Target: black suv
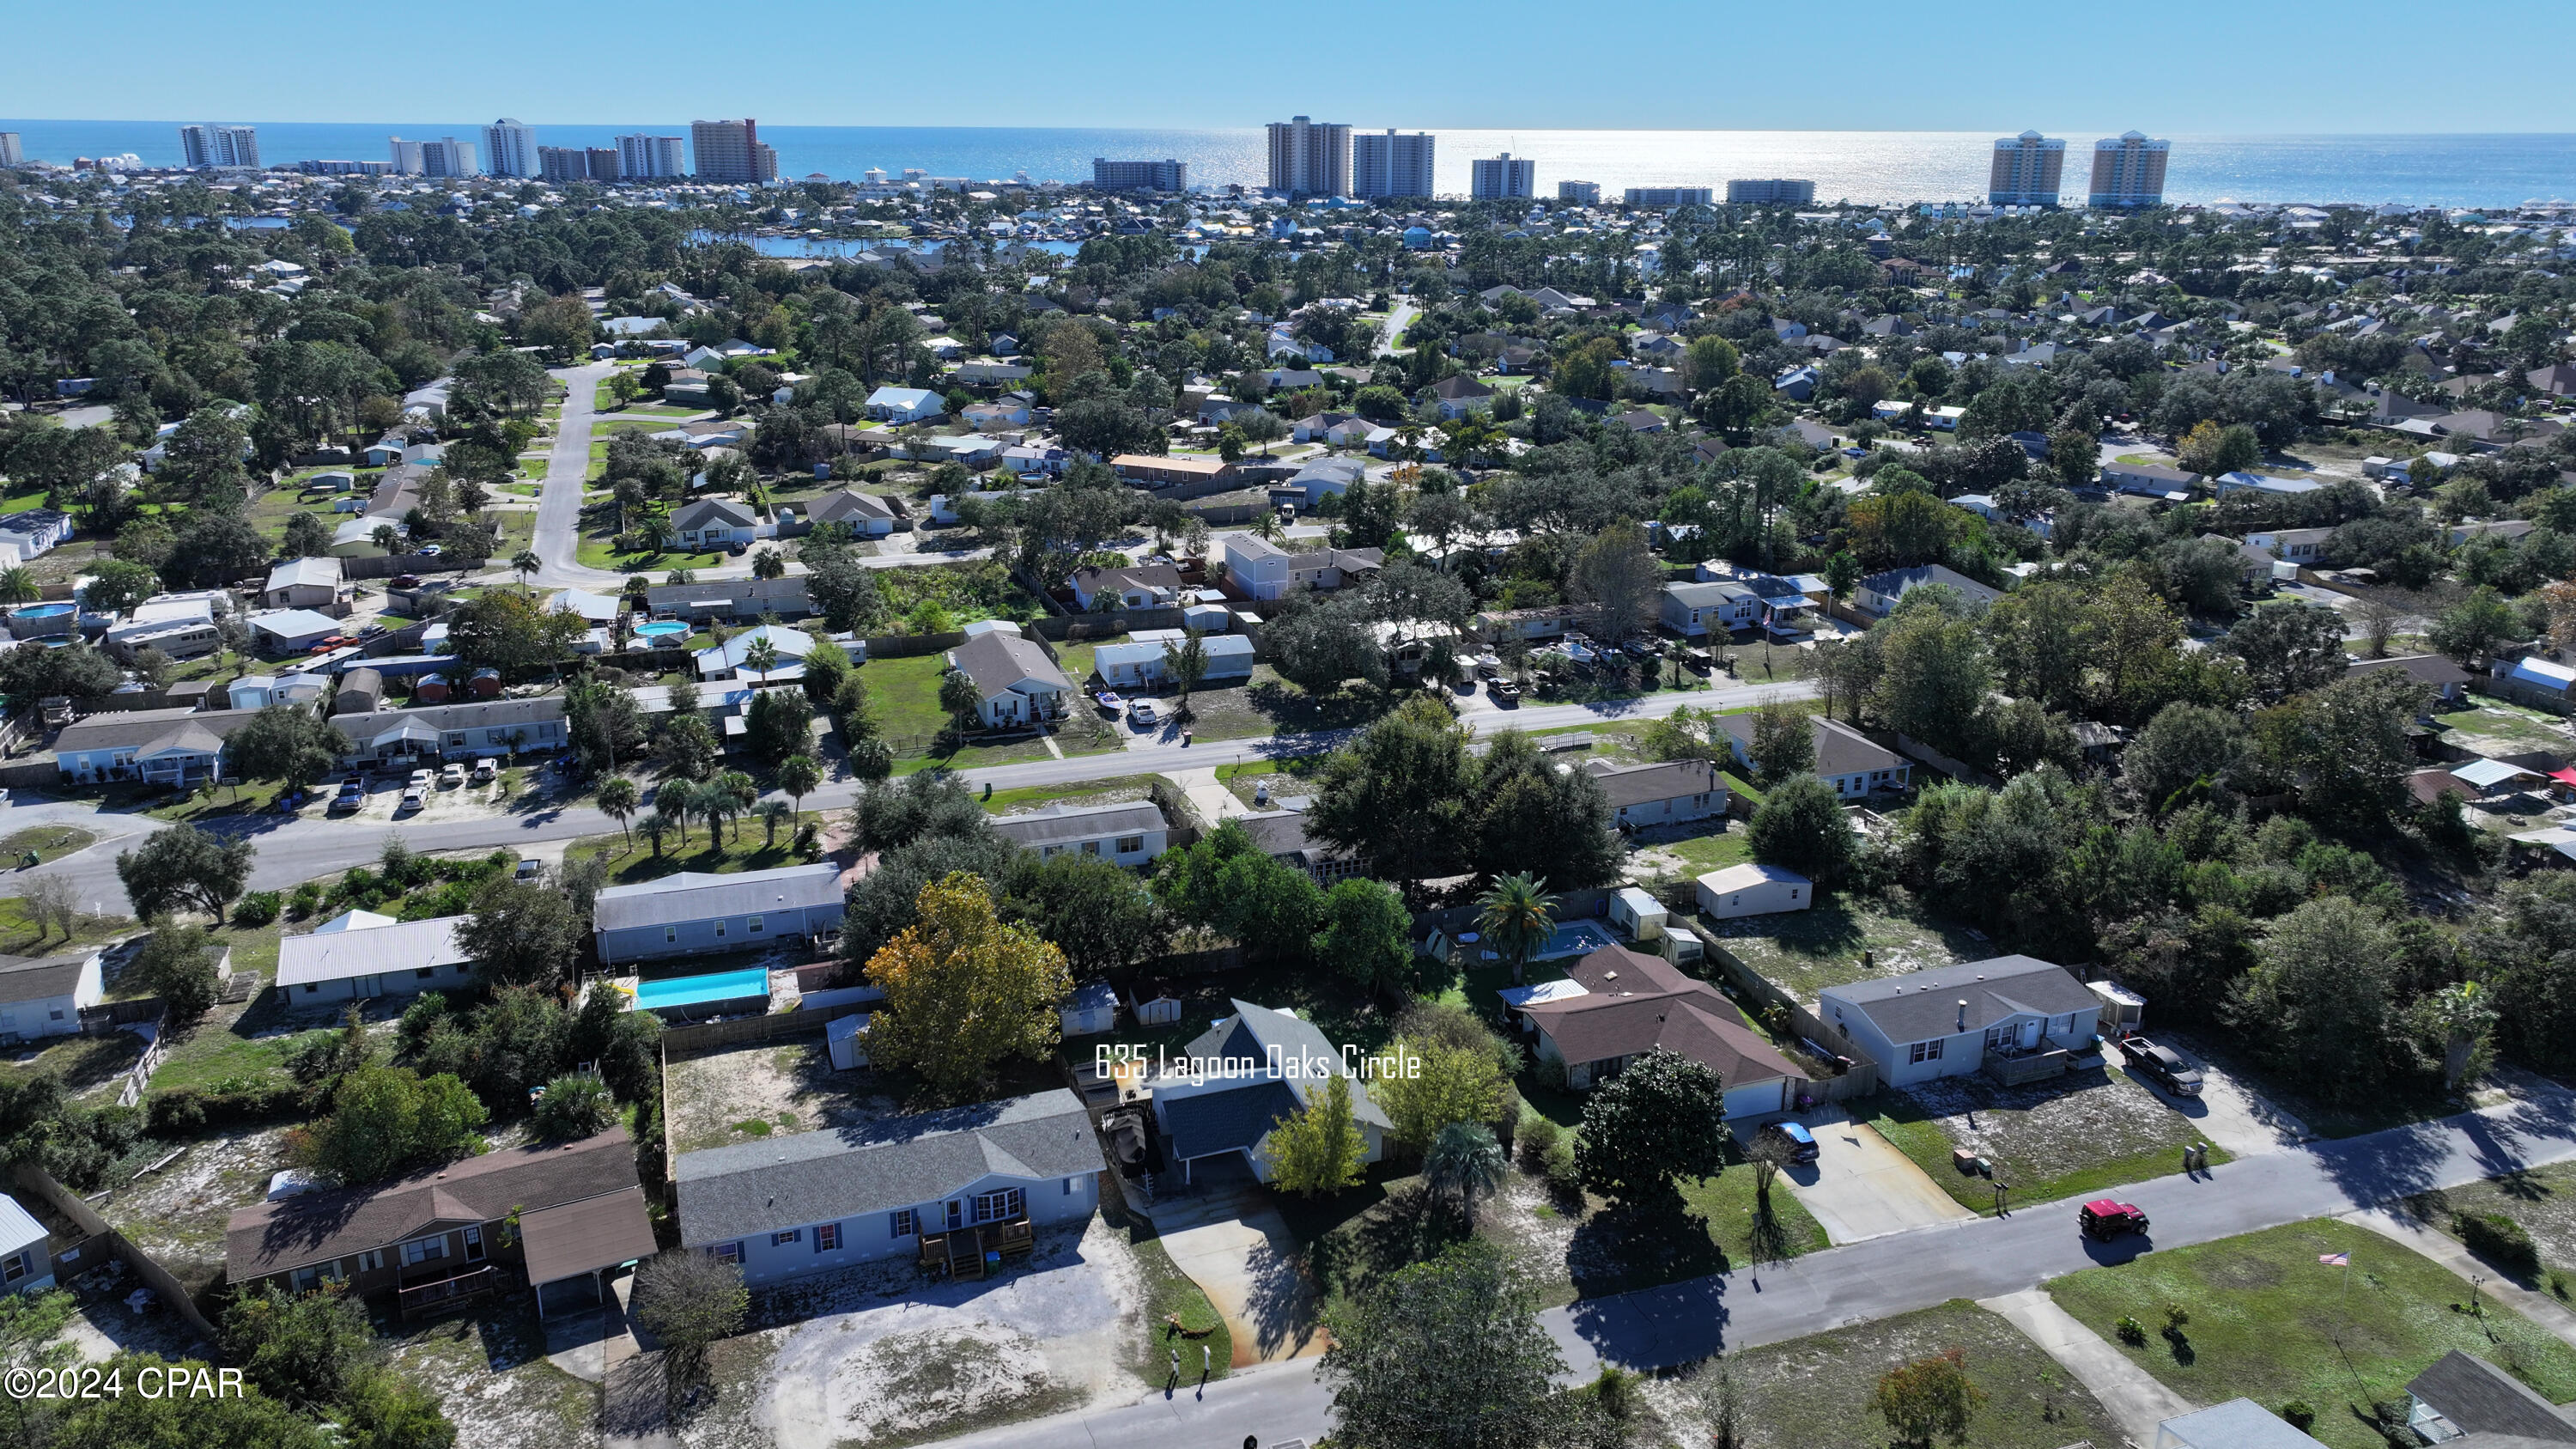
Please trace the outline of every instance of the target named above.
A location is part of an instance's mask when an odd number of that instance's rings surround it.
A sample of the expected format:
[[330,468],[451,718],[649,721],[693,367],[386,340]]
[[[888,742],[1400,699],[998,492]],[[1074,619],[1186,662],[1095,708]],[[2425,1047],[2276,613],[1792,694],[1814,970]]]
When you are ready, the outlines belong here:
[[2119,1043],[2130,1070],[2143,1076],[2169,1092],[2179,1096],[2198,1096],[2202,1091],[2203,1077],[2199,1069],[2191,1066],[2177,1053],[2140,1037],[2130,1037]]

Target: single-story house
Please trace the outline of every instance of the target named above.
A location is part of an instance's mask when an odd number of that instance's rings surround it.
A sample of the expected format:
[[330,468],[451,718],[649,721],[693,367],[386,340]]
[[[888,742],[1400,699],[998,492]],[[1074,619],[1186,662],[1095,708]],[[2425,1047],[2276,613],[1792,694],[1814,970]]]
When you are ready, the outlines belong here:
[[944,416],[945,402],[941,394],[931,390],[889,386],[876,388],[865,401],[865,408],[870,418],[879,421],[899,423],[925,422]]
[[[1165,649],[1177,646],[1186,633],[1179,630],[1156,630],[1133,633],[1124,642],[1096,646],[1094,653],[1094,669],[1110,685],[1153,687],[1169,682],[1170,676],[1165,664]],[[1250,637],[1234,634],[1205,634],[1200,641],[1207,657],[1207,667],[1201,679],[1203,685],[1251,677],[1255,660],[1255,647]]]
[[2547,1444],[2576,1444],[2576,1420],[2504,1369],[2454,1348],[2408,1383],[2408,1426],[2428,1444],[2455,1442],[2468,1449],[2494,1442],[2497,1449],[2518,1449]]
[[507,1148],[435,1167],[387,1183],[273,1198],[233,1212],[226,1235],[226,1277],[237,1290],[252,1291],[269,1282],[296,1293],[343,1282],[359,1296],[391,1293],[403,1318],[458,1301],[532,1285],[539,1313],[596,1305],[606,1297],[606,1278],[657,1251],[636,1166],[634,1142],[622,1126],[579,1141]]
[[2241,1397],[2158,1422],[2153,1449],[2327,1449],[2322,1442],[2294,1427],[2252,1399]]
[[307,609],[293,608],[249,614],[247,621],[267,652],[277,654],[306,653],[326,639],[341,633],[344,626],[339,619]]
[[1255,600],[1278,600],[1296,591],[1334,591],[1374,575],[1385,565],[1382,549],[1325,547],[1295,554],[1251,532],[1226,533],[1221,540],[1221,554],[1228,577],[1243,596]]
[[466,760],[525,752],[551,754],[567,743],[563,696],[550,695],[521,698],[500,698],[418,706],[410,709],[337,712],[328,721],[346,740],[343,757],[350,764],[391,764],[396,762]]
[[1622,766],[1602,759],[1585,762],[1583,771],[1599,781],[1612,806],[1618,827],[1639,828],[1720,817],[1727,811],[1729,792],[1714,763],[1699,759]]
[[1581,606],[1560,604],[1511,610],[1491,610],[1479,612],[1471,628],[1478,639],[1490,643],[1511,639],[1534,640],[1562,638],[1573,621],[1580,617]]
[[1239,825],[1265,855],[1303,870],[1326,889],[1340,880],[1365,876],[1365,868],[1358,856],[1345,849],[1311,837],[1306,830],[1306,814],[1300,809],[1284,809],[1233,817],[1233,823]]
[[1366,467],[1359,459],[1324,457],[1311,460],[1286,482],[1273,485],[1271,491],[1273,503],[1280,502],[1282,494],[1294,494],[1293,500],[1301,507],[1311,509],[1327,497],[1345,496],[1354,484],[1363,481]]
[[1152,1108],[1170,1160],[1181,1167],[1187,1182],[1203,1160],[1241,1158],[1258,1181],[1269,1182],[1273,1173],[1264,1148],[1278,1124],[1296,1113],[1335,1076],[1348,1079],[1354,1122],[1363,1137],[1362,1162],[1379,1162],[1391,1123],[1370,1096],[1368,1083],[1357,1075],[1343,1051],[1314,1026],[1288,1011],[1232,1000],[1233,1015],[1220,1019],[1185,1048],[1180,1060],[1188,1065],[1168,1067],[1153,1079]]
[[1696,879],[1696,895],[1701,912],[1712,917],[1724,919],[1809,909],[1813,902],[1814,892],[1809,878],[1781,867],[1745,862],[1701,875]]
[[672,515],[671,526],[685,547],[691,550],[713,550],[749,544],[758,537],[759,523],[757,515],[746,505],[727,499],[708,498],[689,502]]
[[1924,564],[1865,576],[1855,586],[1855,607],[1875,617],[1883,617],[1893,610],[1904,594],[1914,588],[1933,583],[1943,584],[1956,591],[1972,610],[1982,610],[2001,596],[2000,592],[1939,564]]
[[2475,676],[2440,654],[2417,654],[2373,660],[2359,659],[2349,662],[2346,676],[2384,670],[2400,670],[2416,681],[2433,689],[2438,701],[2455,704],[2464,700],[2467,685]]
[[651,587],[646,592],[646,610],[653,618],[703,622],[710,620],[751,623],[771,614],[789,622],[812,614],[805,575],[793,574],[774,579],[747,578]]
[[2203,482],[2202,475],[2181,469],[2152,464],[2136,464],[2113,461],[2101,464],[2099,471],[2102,481],[2119,492],[2157,498],[2188,493]]
[[[782,625],[763,625],[744,631],[694,656],[695,671],[702,680],[755,679],[762,683],[803,678],[803,660],[816,648],[816,640],[805,632]],[[753,646],[766,640],[777,658],[767,671],[754,671],[747,662]]]
[[39,507],[0,515],[0,545],[15,549],[21,561],[38,557],[48,552],[70,537],[74,530],[74,521],[70,515],[59,510]]
[[1237,465],[1218,458],[1131,454],[1118,454],[1109,459],[1111,468],[1121,479],[1132,484],[1152,488],[1177,486],[1215,491],[1232,485],[1242,472]]
[[1066,696],[1073,692],[1073,685],[1037,643],[1017,634],[995,631],[974,636],[945,654],[947,667],[965,675],[980,693],[979,716],[988,727],[1020,725],[1061,717]]
[[[1911,761],[1882,747],[1847,725],[1820,715],[1809,717],[1815,759],[1812,771],[1847,799],[1860,799],[1880,791],[1901,791],[1910,785]],[[1718,717],[1726,730],[1735,761],[1749,773],[1759,767],[1751,752],[1754,716],[1728,715]]]
[[317,1004],[415,994],[424,990],[462,990],[472,984],[473,962],[456,937],[465,917],[444,917],[409,922],[354,908],[304,934],[284,936],[280,941],[275,991],[280,1005]]
[[1585,1091],[1613,1077],[1634,1059],[1660,1047],[1714,1068],[1724,1088],[1724,1116],[1730,1120],[1791,1110],[1808,1076],[1769,1043],[1717,989],[1662,959],[1612,944],[1574,961],[1565,980],[1504,990],[1506,1007],[1537,1040],[1539,1061],[1563,1064],[1569,1089]]
[[554,592],[546,599],[546,607],[554,612],[575,614],[593,626],[609,625],[624,611],[622,596],[599,594],[576,588],[565,588]]
[[1142,800],[1120,804],[1076,806],[1059,803],[1031,813],[1003,817],[992,822],[997,835],[1048,858],[1067,853],[1088,855],[1125,867],[1142,867],[1160,856],[1167,849],[1169,826],[1158,805]]
[[102,952],[92,949],[39,958],[0,957],[0,1043],[11,1043],[79,1032],[81,1010],[98,1005],[103,998]]
[[2283,561],[2314,566],[2325,559],[2327,544],[2336,530],[2328,527],[2268,530],[2248,533],[2246,544],[2267,551]]
[[2495,661],[2491,668],[2507,694],[2526,693],[2545,699],[2560,700],[2576,698],[2576,667],[2537,657],[2525,657],[2508,661]]
[[1733,581],[1667,583],[1663,588],[1659,608],[1660,623],[1685,638],[1706,638],[1711,632],[1728,633],[1753,627],[1759,616],[1762,602],[1751,588]]
[[883,496],[855,490],[842,490],[815,500],[805,509],[812,524],[841,524],[860,537],[883,537],[893,532],[899,516],[892,504]]
[[1079,608],[1087,612],[1110,607],[1137,609],[1168,607],[1178,600],[1182,585],[1178,569],[1171,564],[1145,564],[1111,568],[1088,566],[1078,569],[1066,580]]
[[224,740],[257,712],[250,710],[193,711],[182,707],[93,715],[62,727],[54,744],[60,774],[77,785],[127,779],[186,788],[211,780],[221,781]]
[[1999,1057],[2088,1048],[2099,1027],[2102,1001],[2065,968],[2027,956],[2013,955],[1825,988],[1819,995],[1818,1013],[1844,1043],[1855,1045],[1879,1063],[1883,1083],[1899,1086],[1978,1071],[1990,1054]]
[[642,883],[609,887],[596,894],[593,916],[596,945],[603,964],[738,950],[782,938],[807,937],[838,930],[844,914],[839,866],[826,862],[733,874],[685,872]]
[[316,610],[330,607],[337,599],[342,577],[341,560],[333,557],[307,557],[282,561],[273,567],[261,595],[263,605],[272,609]]
[[1441,420],[1448,421],[1460,418],[1471,411],[1491,409],[1496,395],[1494,389],[1464,375],[1445,378],[1431,387],[1430,394],[1437,404]]
[[2283,497],[2303,495],[2321,490],[2326,485],[2311,479],[2294,479],[2239,470],[2219,475],[2209,482],[2214,495],[2222,498],[2232,493],[2248,491]]
[[683,1153],[673,1163],[681,1244],[739,1265],[747,1283],[766,1283],[917,1252],[923,1236],[974,1230],[979,1251],[986,1226],[1080,1224],[1097,1208],[1099,1175],[1105,1165],[1087,1111],[1073,1092],[1061,1090]]
[[55,1269],[50,1247],[51,1235],[48,1229],[12,1197],[0,1193],[0,1294],[40,1292],[55,1286]]

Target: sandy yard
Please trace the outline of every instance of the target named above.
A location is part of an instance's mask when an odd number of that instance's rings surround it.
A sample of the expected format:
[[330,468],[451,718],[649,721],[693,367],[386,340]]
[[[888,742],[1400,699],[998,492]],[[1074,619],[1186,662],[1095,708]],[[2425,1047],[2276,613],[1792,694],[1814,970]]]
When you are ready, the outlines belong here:
[[[2117,1163],[2134,1163],[2141,1177],[2179,1169],[2181,1148],[2201,1137],[2197,1124],[2124,1074],[2096,1068],[2018,1087],[2001,1087],[1981,1076],[1946,1078],[1905,1088],[1904,1093],[1953,1143],[1993,1160],[1997,1179],[2024,1185],[2034,1202],[2054,1183]],[[1935,1179],[1949,1185],[1946,1175],[1935,1171]]]
[[587,1449],[600,1443],[598,1390],[549,1363],[532,1303],[523,1292],[478,1313],[430,1321],[405,1330],[400,1324],[380,1324],[398,1374],[426,1390],[458,1429],[457,1445],[481,1449]]
[[211,1283],[222,1271],[226,1226],[233,1211],[262,1200],[271,1174],[289,1166],[284,1125],[207,1136],[192,1142],[179,1159],[116,1190],[100,1212],[111,1224],[187,1284]]
[[745,1045],[670,1064],[665,1096],[675,1152],[685,1152],[752,1140],[779,1132],[798,1132],[858,1124],[900,1114],[901,1101],[878,1090],[882,1078],[869,1071],[839,1072],[831,1066],[827,1044],[819,1037],[779,1044]]
[[766,1315],[786,1314],[799,1321],[731,1342],[733,1367],[718,1410],[684,1421],[679,1438],[693,1449],[832,1449],[888,1442],[913,1443],[1042,1414],[1129,1401],[1144,1387],[1130,1358],[1144,1339],[1145,1280],[1122,1234],[1096,1215],[1080,1230],[1042,1231],[1028,1265],[995,1282],[926,1284],[909,1260],[859,1267],[782,1289],[755,1306]]

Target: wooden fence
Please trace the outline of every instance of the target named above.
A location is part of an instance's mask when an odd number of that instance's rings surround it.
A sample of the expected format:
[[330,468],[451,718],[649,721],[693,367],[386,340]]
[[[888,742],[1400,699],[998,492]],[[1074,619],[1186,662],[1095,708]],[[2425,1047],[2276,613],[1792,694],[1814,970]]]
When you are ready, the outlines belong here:
[[791,1011],[717,1022],[666,1027],[661,1037],[666,1062],[747,1042],[771,1041],[824,1030],[832,1013],[825,1011]]
[[1848,1070],[1836,1076],[1809,1056],[1800,1063],[1809,1070],[1812,1081],[1806,1095],[1824,1102],[1839,1102],[1876,1093],[1880,1083],[1880,1065],[1855,1043],[1839,1038],[1818,1015],[1753,970],[1706,932],[1701,933],[1710,958],[1725,972],[1729,983],[1763,1010],[1774,1004],[1786,1010],[1793,1033],[1851,1061]]
[[200,1335],[211,1341],[217,1332],[200,1305],[178,1278],[114,1228],[86,1201],[72,1193],[33,1162],[22,1162],[15,1167],[12,1182],[17,1191],[42,1202],[90,1236],[91,1242],[78,1246],[78,1261],[58,1261],[63,1269],[73,1272],[84,1271],[102,1257],[117,1257]]

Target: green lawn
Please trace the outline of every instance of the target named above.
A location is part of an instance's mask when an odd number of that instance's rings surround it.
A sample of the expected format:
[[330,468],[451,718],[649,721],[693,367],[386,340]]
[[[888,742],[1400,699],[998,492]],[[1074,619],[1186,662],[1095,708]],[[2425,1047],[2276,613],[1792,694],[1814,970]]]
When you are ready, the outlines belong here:
[[47,1074],[59,1080],[67,1094],[77,1095],[108,1087],[119,1079],[139,1059],[144,1043],[140,1037],[125,1030],[97,1036],[74,1035],[50,1038],[35,1049],[30,1060],[0,1058],[0,1081],[21,1081]]
[[1716,829],[1675,840],[1646,842],[1638,847],[1639,852],[1657,852],[1674,856],[1684,863],[1687,875],[1696,876],[1746,861],[1750,859],[1749,832],[1740,822],[1720,821]]
[[96,838],[91,832],[73,826],[49,825],[22,829],[0,839],[0,861],[12,862],[29,850],[38,851],[42,859],[49,861],[92,844]]
[[[2385,1442],[2367,1420],[2373,1401],[2403,1398],[2404,1384],[2453,1348],[2504,1366],[2554,1403],[2576,1398],[2576,1349],[2490,1300],[2478,1317],[2465,1312],[2470,1287],[2445,1268],[2362,1228],[2323,1218],[2195,1247],[2146,1253],[2124,1264],[2081,1271],[2049,1285],[2057,1302],[2163,1383],[2193,1401],[2211,1405],[2242,1395],[2276,1410],[2288,1400],[2303,1400],[2317,1411],[2310,1433],[2335,1449],[2381,1449]],[[2143,1345],[2123,1345],[2114,1327],[2126,1315],[2147,1329]],[[2167,1305],[2181,1305],[2190,1319],[2174,1337],[2163,1334]],[[2349,1252],[2349,1270],[2319,1263],[2320,1254]]]
[[2466,709],[2433,717],[2434,724],[2445,731],[2444,740],[2475,753],[2510,754],[2537,751],[2567,751],[2569,735],[2557,728],[2556,716],[2487,698]]
[[982,803],[989,813],[999,815],[1035,809],[1057,802],[1096,803],[1137,798],[1161,777],[1151,774],[1139,774],[999,791],[984,796]]
[[38,926],[27,914],[24,901],[16,896],[0,897],[0,954],[39,958],[69,951],[76,944],[83,946],[105,944],[136,932],[140,927],[133,919],[119,915],[78,915],[73,935],[67,939],[51,926]]
[[[2098,1068],[2019,1087],[2003,1087],[1980,1075],[1952,1078],[1909,1090],[1885,1090],[1867,1099],[1871,1124],[1963,1205],[1990,1216],[1996,1209],[1994,1183],[2009,1186],[2009,1206],[2026,1206],[2179,1171],[2183,1146],[2201,1139],[2193,1122],[2124,1072]],[[1993,1179],[1956,1169],[1953,1149],[1966,1147],[1992,1162]],[[2223,1148],[2209,1147],[2212,1165],[2232,1160]]]
[[[597,855],[606,861],[612,884],[628,884],[682,872],[717,874],[770,869],[805,863],[805,858],[791,850],[796,826],[782,821],[774,846],[765,843],[766,833],[761,821],[743,817],[725,824],[726,842],[720,847],[711,843],[705,822],[693,820],[685,844],[676,837],[667,838],[658,853],[640,832],[633,835],[631,847],[625,832],[583,839],[566,848],[566,860]],[[796,821],[821,826],[824,817],[820,811],[806,811]]]
[[[1126,1212],[1114,1196],[1103,1205],[1104,1220],[1124,1232],[1143,1282],[1142,1334],[1126,1358],[1127,1366],[1150,1387],[1161,1388],[1168,1378],[1171,1350],[1181,1351],[1185,1382],[1197,1383],[1196,1347],[1204,1346],[1213,1379],[1229,1374],[1233,1347],[1230,1329],[1198,1285],[1174,1264],[1148,1219]],[[1174,1317],[1180,1321],[1180,1333],[1172,1334],[1167,1323]]]
[[1874,976],[1890,976],[1993,956],[1994,945],[1971,937],[1965,927],[1941,919],[1898,889],[1882,897],[1834,895],[1806,911],[1725,921],[1698,920],[1699,933],[1755,974],[1811,1006],[1821,989]]
[[2444,1190],[2432,1191],[2407,1199],[2407,1208],[2440,1231],[2453,1232],[2453,1218],[2456,1213],[2501,1214],[2515,1220],[2532,1239],[2543,1265],[2543,1283],[2564,1300],[2576,1291],[2576,1163],[2561,1163]]
[[1823,1446],[1879,1446],[1891,1442],[1889,1428],[1870,1403],[1879,1377],[1903,1364],[1956,1349],[1984,1399],[1969,1426],[1967,1443],[1981,1449],[2055,1449],[2080,1442],[2114,1446],[2124,1441],[2117,1422],[2086,1389],[2004,1319],[1961,1299],[1941,1306],[1780,1343],[1740,1350],[1695,1371],[1688,1386],[1705,1402],[1721,1372],[1731,1377],[1739,1400],[1742,1449],[1819,1449]]

